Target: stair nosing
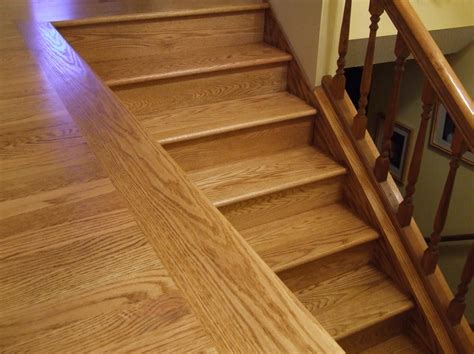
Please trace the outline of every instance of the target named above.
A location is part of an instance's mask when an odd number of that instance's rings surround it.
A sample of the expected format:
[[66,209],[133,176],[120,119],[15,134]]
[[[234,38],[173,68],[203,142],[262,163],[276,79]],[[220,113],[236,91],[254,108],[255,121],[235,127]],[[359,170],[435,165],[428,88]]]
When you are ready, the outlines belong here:
[[301,118],[309,117],[317,114],[316,108],[306,110],[279,116],[274,116],[269,118],[256,120],[242,124],[236,122],[222,127],[205,130],[193,133],[179,135],[173,137],[157,138],[158,143],[164,146],[175,143],[184,142],[226,133],[236,131],[273,124],[281,122],[295,120]]
[[318,176],[303,178],[297,181],[285,183],[283,183],[274,188],[263,189],[255,193],[249,194],[243,194],[239,196],[219,201],[213,202],[211,199],[212,204],[217,208],[221,208],[232,204],[241,202],[266,195],[283,191],[287,189],[293,188],[320,181],[340,176],[347,174],[347,169],[341,166],[341,170],[319,175]]
[[197,67],[195,68],[155,74],[138,76],[118,79],[108,79],[102,80],[110,87],[116,87],[121,86],[134,85],[142,83],[146,83],[168,79],[173,79],[196,75],[214,73],[223,71],[241,69],[274,64],[279,64],[291,61],[293,57],[289,54],[281,51],[281,54],[259,59],[240,60],[240,61],[205,67]]
[[77,19],[55,21],[51,22],[53,26],[59,29],[63,28],[84,26],[87,25],[98,25],[111,23],[140,21],[171,18],[187,17],[203,15],[215,15],[229,13],[236,13],[240,12],[265,10],[271,7],[269,3],[262,2],[258,4],[239,5],[221,6],[192,10],[157,11],[153,12],[129,14],[109,16],[103,16],[89,17]]

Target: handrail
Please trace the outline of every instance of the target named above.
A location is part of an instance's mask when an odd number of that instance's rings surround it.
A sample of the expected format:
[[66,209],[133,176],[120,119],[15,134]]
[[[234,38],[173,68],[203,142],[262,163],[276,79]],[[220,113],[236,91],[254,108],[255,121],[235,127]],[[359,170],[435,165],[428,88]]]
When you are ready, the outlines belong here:
[[474,150],[474,106],[471,98],[432,37],[411,5],[409,1],[405,0],[379,0],[408,47],[436,93],[439,99],[443,104],[454,121],[456,126],[461,130],[464,140],[471,150]]

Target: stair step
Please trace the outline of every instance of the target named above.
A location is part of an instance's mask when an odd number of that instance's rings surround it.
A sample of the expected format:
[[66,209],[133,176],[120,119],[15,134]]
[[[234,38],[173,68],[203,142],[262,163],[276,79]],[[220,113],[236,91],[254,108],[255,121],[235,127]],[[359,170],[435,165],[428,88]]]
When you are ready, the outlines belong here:
[[[137,58],[153,55],[161,55],[196,50],[206,51],[215,47],[234,46],[262,42],[263,38],[265,10],[262,5],[253,10],[245,10],[222,13],[215,12],[193,16],[162,18],[151,16],[147,19],[143,19],[131,17],[119,22],[113,21],[115,18],[104,19],[105,23],[69,26],[58,29],[62,35],[71,45],[89,64],[102,61]],[[206,8],[200,11],[205,12]]]
[[300,300],[313,314],[333,337],[338,340],[365,329],[373,325],[392,318],[413,308],[414,304],[397,288],[395,284],[373,266],[367,265],[350,272],[297,291],[296,295]]
[[156,138],[160,144],[169,144],[228,132],[297,118],[315,115],[317,110],[297,97],[287,92],[281,92],[274,94],[251,97],[199,106],[173,110],[146,117],[142,117],[141,121],[146,130]]
[[378,233],[359,218],[347,207],[340,202],[330,205],[314,209],[303,213],[280,219],[245,230],[239,230],[242,235],[262,258],[276,273],[347,249],[379,238]]
[[316,148],[309,146],[301,148],[288,150],[269,155],[252,158],[207,169],[190,172],[188,176],[208,197],[214,204],[218,207],[276,192],[301,185],[345,174],[347,170]]
[[416,342],[412,340],[409,336],[402,334],[390,339],[373,347],[361,352],[361,353],[366,354],[403,354],[423,354],[428,352],[421,349]]
[[273,94],[287,90],[287,67],[286,63],[274,63],[269,65],[250,67],[183,77],[159,80],[159,84],[153,82],[113,87],[115,93],[135,116],[140,119],[158,116],[164,112],[178,109],[182,109],[251,97]]
[[291,55],[264,43],[256,43],[237,46],[217,47],[204,50],[200,49],[182,52],[181,51],[164,54],[160,54],[131,58],[104,61],[92,63],[91,66],[107,85],[114,86],[130,84],[211,72],[290,61]]

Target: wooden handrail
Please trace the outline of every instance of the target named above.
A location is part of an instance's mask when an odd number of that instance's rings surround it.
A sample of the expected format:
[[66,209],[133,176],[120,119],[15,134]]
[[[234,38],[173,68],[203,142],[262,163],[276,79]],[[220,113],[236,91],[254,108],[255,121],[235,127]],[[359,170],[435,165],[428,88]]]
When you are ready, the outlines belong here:
[[441,101],[454,121],[456,126],[460,129],[464,139],[470,150],[474,150],[474,106],[471,98],[432,37],[414,10],[409,1],[405,0],[379,0],[395,26],[404,39],[413,56],[416,60]]

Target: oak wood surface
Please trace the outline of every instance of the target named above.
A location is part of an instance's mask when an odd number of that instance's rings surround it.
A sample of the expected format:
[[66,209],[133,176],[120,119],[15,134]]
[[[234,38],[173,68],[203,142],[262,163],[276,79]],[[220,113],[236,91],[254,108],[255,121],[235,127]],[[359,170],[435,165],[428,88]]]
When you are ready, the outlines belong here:
[[152,55],[170,55],[177,52],[190,51],[199,49],[241,45],[259,42],[262,40],[264,15],[262,11],[253,11],[222,14],[207,16],[207,15],[142,21],[132,21],[60,28],[60,32],[76,51],[88,62],[94,63],[100,61],[129,59]]
[[[433,290],[420,275],[420,269],[416,269],[418,263],[413,263],[412,259],[419,260],[425,247],[422,243],[426,245],[420,233],[404,228],[405,237],[401,240],[397,235],[402,233],[389,227],[395,221],[388,221],[392,218],[383,210],[391,210],[385,204],[383,195],[370,185],[376,185],[375,179],[370,182],[369,171],[373,168],[378,151],[370,137],[356,141],[350,142],[350,136],[345,132],[344,125],[337,128],[338,133],[332,135],[332,139],[340,140],[344,135],[348,139],[341,145],[345,148],[353,145],[351,156],[357,163],[351,165],[358,168],[357,174],[360,180],[353,180],[359,185],[363,179],[365,196],[358,197],[370,219],[375,221],[383,215],[383,221],[381,230],[383,238],[388,241],[392,250],[389,252],[396,252],[396,257],[391,253],[390,258],[398,260],[394,264],[406,284],[407,288],[410,288],[415,301],[422,308],[421,312],[436,345],[441,346],[445,352],[456,352],[454,344],[468,348],[472,339],[472,331],[468,335],[462,327],[457,330],[455,335],[462,341],[451,341],[450,334],[443,324],[442,309],[435,296],[430,299],[429,295]],[[390,190],[386,202],[394,208],[403,200],[393,180],[390,175],[388,181],[380,185],[383,190]],[[340,101],[336,107],[340,116],[351,126],[355,109],[346,93],[344,100]],[[321,104],[328,108],[328,117],[333,117],[336,126],[338,121],[335,110],[330,116],[329,112],[332,110],[330,100],[323,97],[322,90],[317,89],[316,94],[321,100]],[[442,294],[442,301],[447,301],[446,306],[449,302],[445,295],[448,287],[443,277],[435,283],[440,285],[433,294]],[[327,93],[331,85],[325,85],[329,82],[323,79],[323,86],[328,86]],[[413,256],[414,249],[420,250],[417,257]],[[371,197],[366,200],[369,189]],[[408,245],[408,254],[403,246]],[[356,148],[361,152],[358,158]],[[418,245],[413,249],[412,242]],[[371,160],[364,163],[366,157]],[[341,154],[345,154],[343,150],[339,150]],[[374,208],[375,203],[379,205]]]
[[276,273],[320,258],[327,257],[349,248],[378,239],[378,233],[369,227],[350,210],[342,204],[336,203],[284,218],[280,218],[248,229],[239,230],[243,236],[262,258]]
[[235,46],[218,47],[210,48],[204,51],[200,48],[193,50],[188,49],[171,53],[167,55],[160,54],[128,58],[130,57],[91,63],[91,66],[98,75],[107,85],[112,86],[151,81],[168,78],[226,70],[252,66],[283,62],[291,60],[291,55],[264,44],[258,43]]
[[223,73],[211,73],[196,75],[190,78],[177,78],[161,80],[159,85],[148,83],[114,87],[114,91],[117,96],[134,115],[140,119],[144,116],[155,115],[178,108],[187,108],[225,101],[277,93],[285,91],[287,70],[286,65],[272,64],[272,65],[230,70]]
[[392,338],[378,345],[363,351],[362,353],[367,354],[385,353],[390,354],[394,353],[399,354],[422,354],[427,352],[421,349],[409,336],[401,334],[401,335]]
[[464,139],[470,150],[474,150],[474,107],[472,99],[453,70],[443,54],[435,42],[411,5],[409,1],[399,0],[380,0],[391,20],[404,39],[408,47],[435,91],[437,95],[452,117],[456,125],[462,132]]
[[[231,131],[274,123],[302,117],[311,116],[317,113],[315,109],[296,97],[285,92],[220,102],[212,104],[186,108],[181,108],[158,113],[154,115],[141,117],[141,122],[145,129],[157,139],[159,143],[164,145],[172,143],[194,139]],[[188,117],[192,117],[191,122]]]
[[[304,309],[230,226],[208,203],[201,193],[196,190],[163,150],[152,142],[132,116],[118,104],[112,94],[98,81],[85,64],[58,35],[50,25],[30,25],[22,27],[31,47],[65,106],[80,127],[88,142],[109,174],[113,182],[133,212],[140,228],[153,248],[157,252],[182,293],[218,348],[250,350],[311,350],[325,352],[341,352],[338,347],[318,324]],[[177,225],[172,225],[169,220],[188,220],[189,224],[177,230]],[[239,287],[229,291],[229,285],[238,283]],[[215,321],[220,317],[228,319],[233,317],[232,321]],[[229,259],[236,260],[230,264]],[[256,288],[259,294],[255,296]]]
[[360,268],[314,285],[297,291],[296,294],[335,339],[340,339],[360,331],[373,325],[396,316],[413,308],[413,304],[408,297],[401,292],[385,275],[369,265]]
[[188,176],[218,208],[230,204],[295,187],[317,181],[345,174],[346,170],[327,156],[319,152],[314,148],[309,146],[301,148],[292,149],[261,157],[257,157],[202,170],[192,171]]

